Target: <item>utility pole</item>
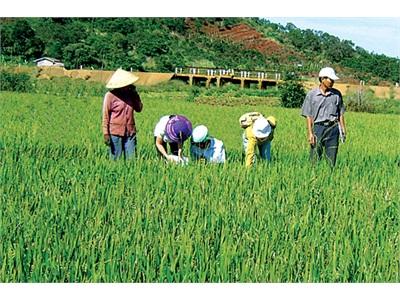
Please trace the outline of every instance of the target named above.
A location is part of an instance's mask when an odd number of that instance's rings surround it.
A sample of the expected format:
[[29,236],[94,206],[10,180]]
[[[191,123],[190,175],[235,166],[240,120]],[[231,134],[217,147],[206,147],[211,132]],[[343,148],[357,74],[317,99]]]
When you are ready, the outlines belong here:
[[358,92],[357,95],[358,93],[358,106],[361,106],[362,102],[362,97],[364,82],[365,81],[361,80],[360,81]]

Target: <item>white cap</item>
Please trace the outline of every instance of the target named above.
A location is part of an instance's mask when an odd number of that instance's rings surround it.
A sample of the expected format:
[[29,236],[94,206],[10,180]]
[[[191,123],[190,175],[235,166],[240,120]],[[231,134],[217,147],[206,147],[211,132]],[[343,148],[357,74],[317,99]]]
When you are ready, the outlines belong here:
[[199,125],[194,128],[192,132],[192,138],[193,142],[198,143],[204,142],[208,135],[208,131],[207,127],[203,125]]
[[337,77],[333,68],[329,67],[325,67],[320,70],[319,75],[320,79],[322,77],[327,77],[333,80],[337,80],[340,78],[338,77]]
[[272,130],[271,126],[267,120],[267,119],[261,117],[257,119],[256,119],[253,124],[253,134],[254,134],[256,138],[264,138],[268,137]]

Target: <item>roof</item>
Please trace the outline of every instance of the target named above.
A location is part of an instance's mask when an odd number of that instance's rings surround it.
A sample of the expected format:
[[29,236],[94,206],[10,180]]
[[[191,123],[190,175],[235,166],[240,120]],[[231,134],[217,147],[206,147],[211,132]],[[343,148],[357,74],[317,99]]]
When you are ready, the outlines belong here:
[[51,61],[53,63],[62,62],[58,59],[47,57],[43,57],[35,60],[34,61],[35,63],[45,60]]

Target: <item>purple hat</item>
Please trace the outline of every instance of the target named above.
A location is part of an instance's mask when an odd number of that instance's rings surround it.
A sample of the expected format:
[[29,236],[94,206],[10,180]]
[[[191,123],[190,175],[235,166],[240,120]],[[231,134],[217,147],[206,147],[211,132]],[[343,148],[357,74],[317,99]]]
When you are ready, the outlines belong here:
[[185,117],[181,115],[175,115],[174,117],[170,118],[166,125],[166,134],[169,139],[173,142],[182,142],[189,138],[191,136],[192,132],[192,125],[190,121]]

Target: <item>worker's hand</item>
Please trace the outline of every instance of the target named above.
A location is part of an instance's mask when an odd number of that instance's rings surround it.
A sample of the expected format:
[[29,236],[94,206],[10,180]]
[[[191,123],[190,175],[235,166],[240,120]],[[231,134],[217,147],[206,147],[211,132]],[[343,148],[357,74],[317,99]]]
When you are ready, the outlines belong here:
[[109,134],[104,134],[104,143],[108,146],[112,145],[111,144],[111,138]]
[[342,143],[345,143],[346,139],[346,135],[345,134],[341,134],[343,135],[340,137]]
[[314,134],[312,133],[311,132],[308,136],[308,141],[311,146],[315,146],[316,142],[316,138]]
[[175,162],[174,156],[172,155],[167,155],[167,161],[171,162]]

